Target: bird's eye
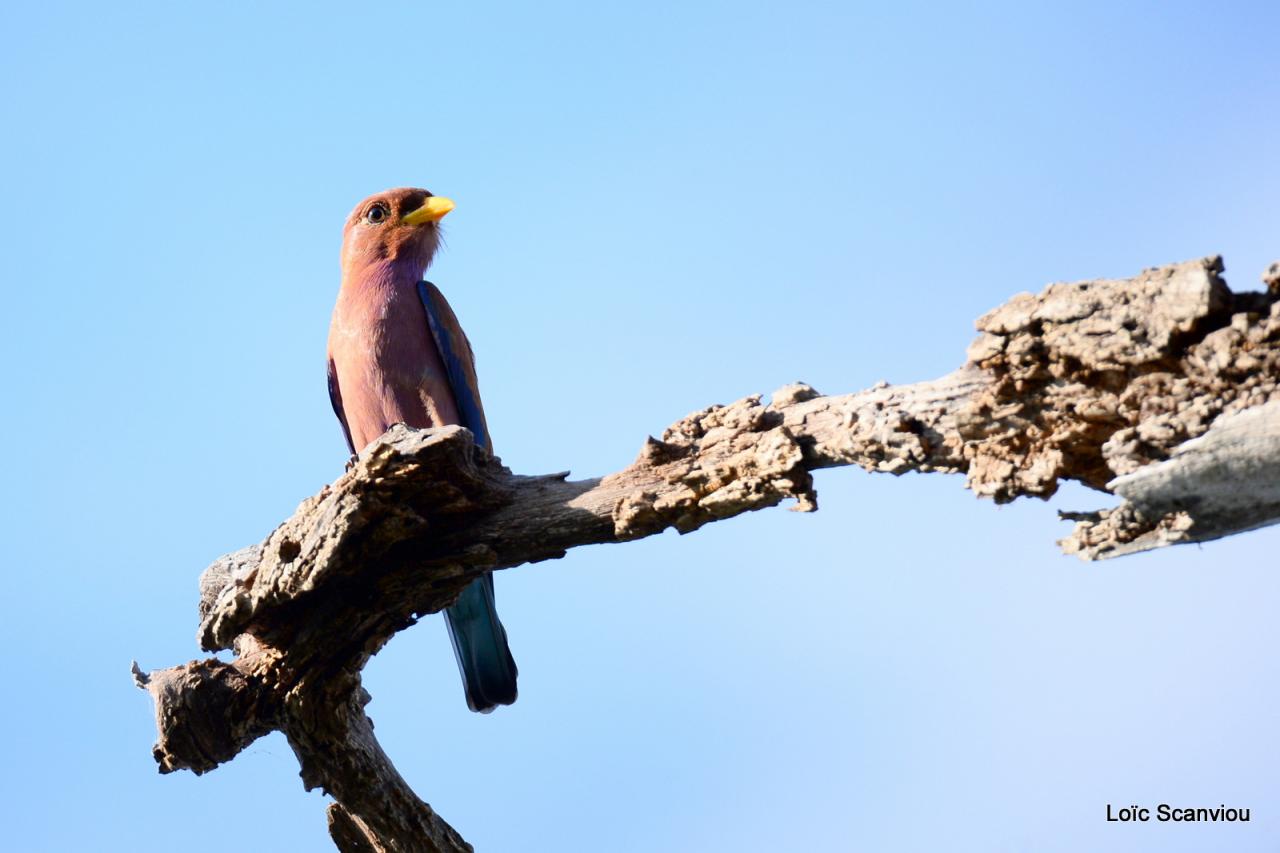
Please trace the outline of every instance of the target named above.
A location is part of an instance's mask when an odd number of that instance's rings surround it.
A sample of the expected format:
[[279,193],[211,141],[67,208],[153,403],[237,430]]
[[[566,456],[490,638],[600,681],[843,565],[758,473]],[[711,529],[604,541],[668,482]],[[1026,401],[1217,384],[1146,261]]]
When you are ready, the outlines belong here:
[[386,220],[389,215],[389,210],[385,204],[378,202],[371,206],[367,212],[365,217],[366,221],[372,224],[378,224]]

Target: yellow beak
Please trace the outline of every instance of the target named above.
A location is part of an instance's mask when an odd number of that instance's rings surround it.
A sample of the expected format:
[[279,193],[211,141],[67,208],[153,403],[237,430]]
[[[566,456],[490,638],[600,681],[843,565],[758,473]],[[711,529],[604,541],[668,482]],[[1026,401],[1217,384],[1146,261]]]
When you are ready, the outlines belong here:
[[437,196],[432,196],[427,198],[422,206],[404,215],[401,219],[402,224],[414,226],[430,222],[437,222],[454,209],[454,203],[448,198]]

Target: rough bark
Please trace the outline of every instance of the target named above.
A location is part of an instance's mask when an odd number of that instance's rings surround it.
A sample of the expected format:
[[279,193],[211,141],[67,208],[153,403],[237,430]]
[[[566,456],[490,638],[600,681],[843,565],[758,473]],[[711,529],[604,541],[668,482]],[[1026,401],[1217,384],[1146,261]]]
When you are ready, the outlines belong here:
[[1002,503],[1024,495],[1048,498],[1066,478],[1124,498],[1117,508],[1063,515],[1079,522],[1061,546],[1087,560],[1227,535],[1280,520],[1280,264],[1267,271],[1267,292],[1233,293],[1221,278],[1221,260],[1210,258],[1146,271],[1134,278],[1051,285],[1038,295],[1022,294],[982,318],[965,367],[935,381],[825,397],[803,383],[692,414],[643,444],[638,458],[624,470],[595,480],[515,475],[475,445],[465,428],[391,429],[343,476],[307,501],[263,542],[219,559],[202,576],[199,639],[206,650],[236,649],[235,661],[205,660],[136,677],[155,697],[160,737],[154,751],[161,770],[208,771],[266,732],[282,729],[299,757],[304,785],[331,793],[330,833],[341,850],[454,851],[470,847],[409,789],[374,739],[359,675],[369,656],[420,615],[441,610],[478,573],[561,556],[572,546],[639,539],[671,527],[687,533],[709,522],[794,499],[796,510],[816,510],[811,470],[854,463],[872,472],[963,472],[972,491]]

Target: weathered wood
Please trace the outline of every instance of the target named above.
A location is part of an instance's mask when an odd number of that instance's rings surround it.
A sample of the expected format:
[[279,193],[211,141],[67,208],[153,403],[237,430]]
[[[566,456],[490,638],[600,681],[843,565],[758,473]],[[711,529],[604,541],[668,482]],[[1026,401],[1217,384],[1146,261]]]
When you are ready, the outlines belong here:
[[1187,541],[1203,541],[1263,527],[1280,520],[1280,401],[1226,414],[1216,419],[1204,435],[1179,445],[1168,460],[1145,466],[1111,481],[1109,488],[1126,500],[1119,508],[1072,515],[1082,522],[1067,543],[1069,550],[1091,558],[1116,556]]
[[1089,559],[1225,535],[1280,520],[1280,265],[1267,273],[1268,292],[1235,294],[1222,282],[1220,259],[1210,258],[1146,271],[1135,278],[1052,285],[1038,295],[1022,294],[982,318],[965,367],[935,381],[828,397],[803,384],[694,413],[644,443],[637,459],[622,471],[594,480],[517,476],[476,446],[465,428],[391,429],[344,475],[301,506],[263,542],[219,559],[202,577],[199,640],[206,650],[237,649],[235,662],[200,661],[139,677],[155,698],[160,737],[154,752],[162,770],[209,770],[270,729],[284,730],[300,759],[305,785],[333,793],[330,832],[340,850],[463,850],[467,844],[409,789],[373,738],[359,673],[371,655],[421,614],[442,610],[477,573],[561,556],[573,546],[638,539],[672,527],[686,533],[710,522],[793,499],[797,510],[817,509],[810,471],[849,463],[880,472],[930,471],[964,473],[973,492],[1004,503],[1020,496],[1048,497],[1068,478],[1127,499],[1116,509],[1067,515],[1079,522],[1062,547]]

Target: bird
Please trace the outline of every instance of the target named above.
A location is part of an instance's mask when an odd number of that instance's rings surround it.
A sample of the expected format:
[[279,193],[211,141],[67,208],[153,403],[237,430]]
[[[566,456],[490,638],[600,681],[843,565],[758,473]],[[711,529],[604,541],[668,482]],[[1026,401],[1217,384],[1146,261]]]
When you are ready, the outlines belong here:
[[[382,191],[360,202],[345,221],[341,254],[341,283],[330,326],[327,350],[327,374],[330,399],[352,455],[357,454],[397,422],[419,429],[459,423],[472,432],[478,445],[493,451],[478,387],[473,350],[443,292],[423,278],[440,244],[440,220],[454,208],[454,202],[423,189],[406,187]],[[518,673],[505,630],[497,614],[492,573],[486,573],[466,587],[454,604],[445,610],[445,620],[462,679],[468,708],[483,714],[516,701]]]

